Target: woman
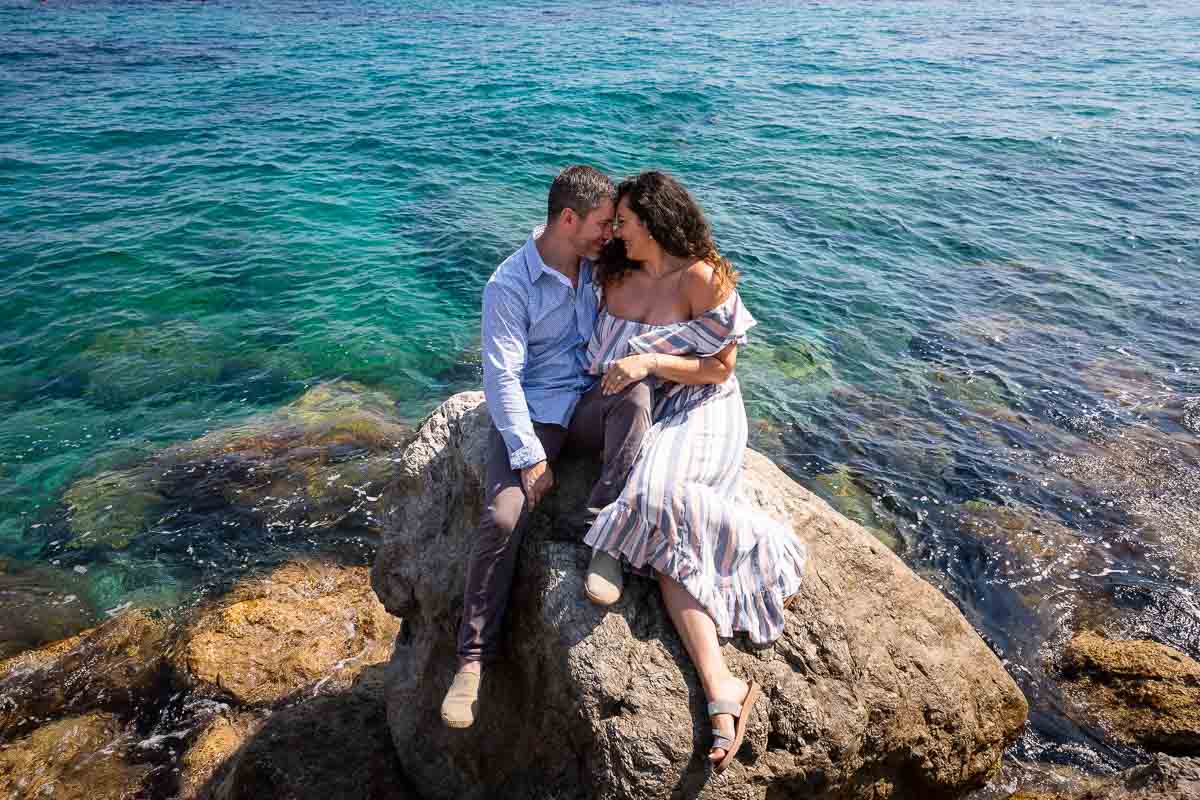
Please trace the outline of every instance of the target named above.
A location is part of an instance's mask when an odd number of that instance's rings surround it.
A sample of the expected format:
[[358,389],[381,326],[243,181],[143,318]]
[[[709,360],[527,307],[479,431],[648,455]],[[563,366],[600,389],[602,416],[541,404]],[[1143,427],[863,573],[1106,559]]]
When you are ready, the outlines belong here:
[[[738,382],[733,375],[738,347],[754,322],[735,289],[737,274],[716,249],[702,211],[683,187],[668,175],[652,170],[619,185],[614,240],[597,268],[596,281],[602,292],[602,307],[589,348],[590,370],[601,378],[604,393],[620,391],[635,381],[649,379],[655,387],[654,421],[619,500],[602,510],[584,539],[603,558],[624,560],[636,572],[657,574],[665,605],[697,669],[709,702],[714,737],[709,757],[719,772],[729,764],[741,743],[758,687],[731,675],[722,658],[719,639],[743,631],[757,644],[778,638],[784,626],[784,599],[799,588],[806,548],[788,527],[734,503],[746,447],[747,421]],[[593,593],[590,574],[588,595],[602,604],[617,599],[620,571],[615,572],[616,594]]]

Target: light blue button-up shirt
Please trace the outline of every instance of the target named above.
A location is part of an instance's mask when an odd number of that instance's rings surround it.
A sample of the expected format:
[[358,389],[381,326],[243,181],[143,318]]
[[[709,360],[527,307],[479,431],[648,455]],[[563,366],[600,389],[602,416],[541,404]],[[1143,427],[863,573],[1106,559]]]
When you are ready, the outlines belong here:
[[586,372],[586,349],[598,314],[598,298],[592,284],[592,264],[585,258],[581,262],[577,289],[566,276],[545,264],[534,242],[542,231],[540,227],[535,229],[524,245],[499,266],[484,288],[482,318],[482,355],[484,390],[491,418],[506,444],[512,469],[523,469],[547,458],[533,427],[532,421],[566,426],[582,394],[590,388],[595,379]]

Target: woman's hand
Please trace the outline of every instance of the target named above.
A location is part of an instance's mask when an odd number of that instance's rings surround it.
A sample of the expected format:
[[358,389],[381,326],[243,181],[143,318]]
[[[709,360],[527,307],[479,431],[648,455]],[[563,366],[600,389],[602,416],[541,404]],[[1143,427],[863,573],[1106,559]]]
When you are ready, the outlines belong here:
[[607,395],[618,393],[634,383],[644,379],[653,373],[657,360],[657,356],[653,354],[639,354],[620,359],[612,363],[601,380],[602,394]]

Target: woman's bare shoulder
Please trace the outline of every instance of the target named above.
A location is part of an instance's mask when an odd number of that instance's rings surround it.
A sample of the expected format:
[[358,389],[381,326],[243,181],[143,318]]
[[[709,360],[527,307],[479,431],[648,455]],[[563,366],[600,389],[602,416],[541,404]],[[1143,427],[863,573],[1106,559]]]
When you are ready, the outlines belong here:
[[718,306],[727,299],[732,289],[721,285],[717,279],[716,272],[712,265],[705,261],[697,261],[686,269],[681,282],[681,288],[689,304],[693,318]]

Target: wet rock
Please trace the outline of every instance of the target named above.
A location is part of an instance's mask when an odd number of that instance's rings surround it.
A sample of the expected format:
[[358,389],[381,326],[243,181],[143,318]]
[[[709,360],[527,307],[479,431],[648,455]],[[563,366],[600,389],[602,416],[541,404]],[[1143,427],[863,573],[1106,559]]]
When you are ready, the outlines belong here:
[[73,636],[30,649],[0,661],[0,681],[12,675],[30,673],[50,664],[77,645],[93,631],[89,629]]
[[1200,397],[1193,397],[1185,400],[1182,404],[1181,422],[1182,426],[1193,433],[1200,435]]
[[785,634],[771,646],[753,649],[740,640],[724,644],[724,656],[735,673],[758,680],[766,691],[753,716],[745,748],[726,774],[714,778],[705,764],[710,725],[697,679],[650,580],[631,580],[620,603],[608,611],[592,606],[581,594],[587,554],[571,521],[597,471],[596,465],[567,461],[557,471],[561,484],[531,516],[512,597],[507,661],[486,671],[479,718],[472,729],[451,732],[440,723],[438,707],[454,670],[454,643],[468,555],[481,509],[483,466],[488,421],[480,393],[454,395],[428,418],[398,461],[398,481],[385,500],[386,533],[373,569],[373,585],[390,612],[406,617],[389,669],[387,704],[392,737],[406,773],[426,798],[524,797],[543,792],[565,797],[632,798],[683,796],[755,798],[793,796],[950,798],[983,783],[1024,723],[1028,705],[1010,677],[955,607],[865,531],[798,486],[758,453],[748,451],[742,490],[745,501],[791,524],[810,547],[811,562],[801,592],[792,600]]
[[[209,797],[220,776],[227,773],[235,755],[258,731],[265,720],[265,716],[253,713],[230,712],[216,714],[203,722],[189,747],[179,760],[179,776],[176,796],[178,800],[201,800]],[[343,766],[353,768],[347,761]]]
[[406,800],[420,797],[406,782],[390,736],[384,702],[382,666],[363,671],[355,685],[345,693],[308,699],[274,713],[251,735],[223,771],[223,777],[211,783],[213,800],[256,800],[275,796],[295,800]]
[[51,722],[23,738],[0,747],[0,796],[17,800],[52,797],[61,800],[124,800],[143,796],[143,784],[153,771],[150,766],[133,763],[129,758],[129,738],[123,731],[116,717],[102,712]]
[[1108,733],[1121,741],[1176,755],[1200,754],[1200,663],[1170,647],[1150,641],[1113,641],[1092,632],[1083,632],[1071,641],[1062,658],[1062,671],[1068,692],[1083,703],[1087,714],[1096,719]]
[[6,662],[0,678],[0,741],[19,735],[52,718],[102,709],[128,716],[137,714],[143,705],[152,705],[163,689],[163,664],[169,629],[164,621],[146,611],[132,611],[121,615],[80,636]]
[[368,665],[387,659],[400,622],[386,613],[371,590],[368,569],[307,560],[288,563],[259,578],[246,580],[199,612],[183,633],[170,659],[178,680],[198,694],[230,699],[244,706],[270,706],[302,692],[334,691],[345,688]]
[[1053,800],[1061,795],[1077,794],[1100,785],[1100,778],[1077,767],[1048,761],[1028,761],[1016,758],[1010,753],[1005,756],[1001,768],[993,779],[985,786],[964,796],[961,800],[1014,800],[1021,798],[1028,800]]

